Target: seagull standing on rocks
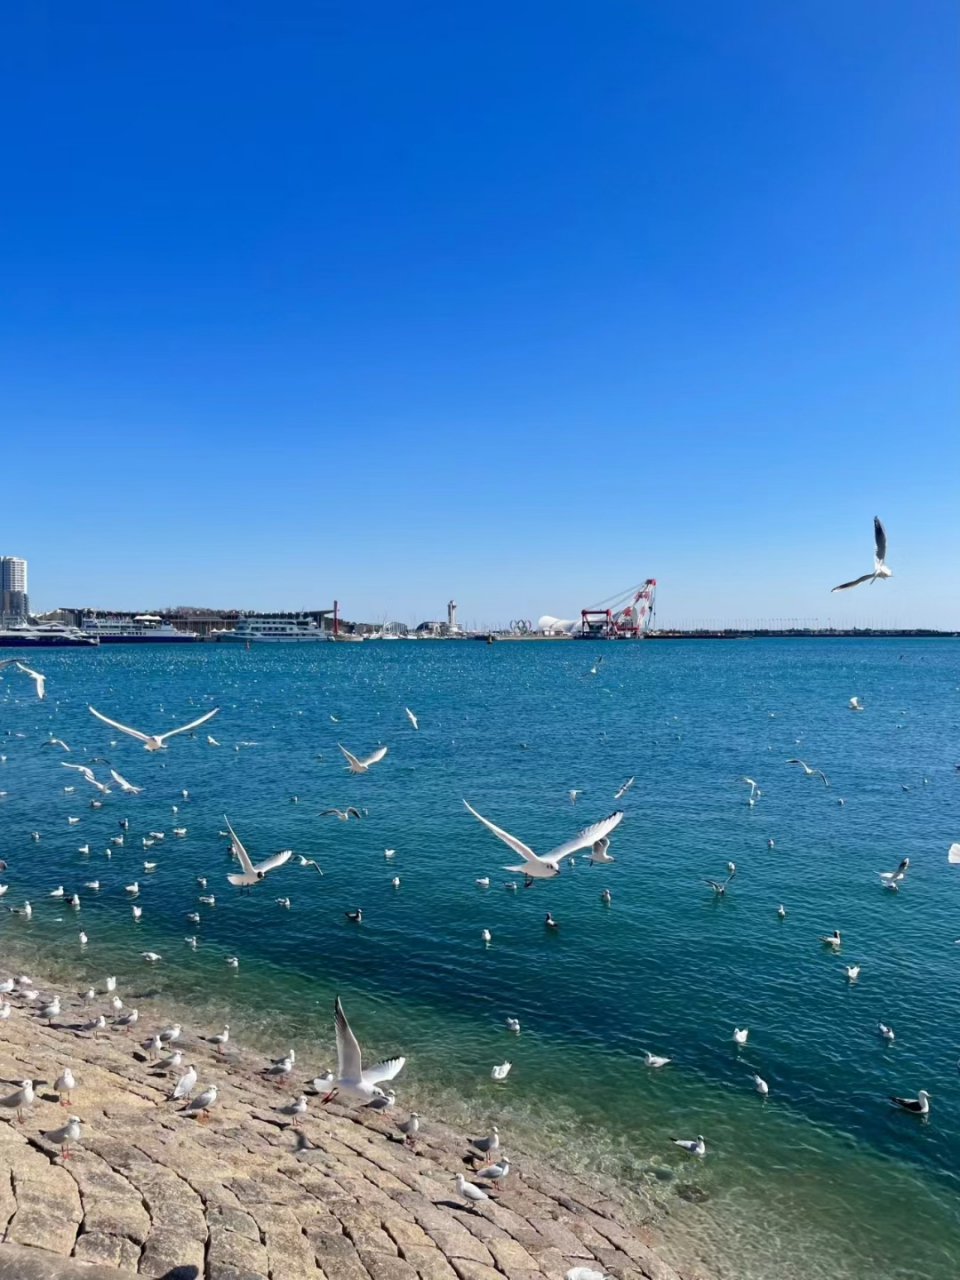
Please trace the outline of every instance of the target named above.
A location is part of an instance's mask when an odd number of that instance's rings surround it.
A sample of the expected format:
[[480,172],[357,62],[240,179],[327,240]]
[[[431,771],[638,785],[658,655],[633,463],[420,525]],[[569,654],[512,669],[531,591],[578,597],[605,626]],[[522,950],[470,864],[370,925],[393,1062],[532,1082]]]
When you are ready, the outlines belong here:
[[215,1085],[211,1085],[200,1093],[194,1098],[188,1101],[181,1111],[185,1113],[196,1114],[202,1124],[209,1115],[209,1109],[217,1102],[218,1090]]
[[462,1173],[457,1173],[455,1180],[456,1192],[463,1199],[471,1203],[476,1203],[488,1200],[489,1196],[484,1190],[467,1182]]
[[54,1083],[54,1089],[60,1097],[60,1106],[68,1106],[71,1101],[71,1094],[77,1087],[77,1082],[72,1072],[69,1067],[65,1067],[63,1071]]
[[186,1071],[180,1076],[171,1095],[170,1100],[178,1100],[184,1098],[189,1097],[197,1083],[198,1077],[195,1067],[191,1066],[187,1067]]
[[44,1132],[44,1136],[52,1143],[59,1146],[62,1159],[66,1160],[69,1156],[69,1145],[81,1141],[82,1123],[78,1116],[71,1115],[66,1125],[57,1129]]
[[419,1131],[419,1113],[415,1112],[411,1112],[407,1120],[398,1123],[397,1128],[404,1136],[404,1142],[406,1146],[413,1146],[417,1135]]
[[24,1110],[32,1108],[35,1098],[32,1080],[27,1079],[22,1081],[20,1089],[9,1095],[0,1099],[0,1107],[8,1111],[15,1111],[18,1119],[22,1124]]

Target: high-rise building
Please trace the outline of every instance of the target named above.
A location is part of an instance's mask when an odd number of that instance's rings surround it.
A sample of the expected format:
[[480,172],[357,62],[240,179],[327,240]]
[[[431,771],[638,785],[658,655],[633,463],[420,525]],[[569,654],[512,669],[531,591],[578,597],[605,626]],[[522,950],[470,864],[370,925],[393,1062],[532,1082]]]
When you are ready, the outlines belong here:
[[16,557],[0,556],[0,617],[4,620],[25,618],[30,610],[27,591],[27,561]]

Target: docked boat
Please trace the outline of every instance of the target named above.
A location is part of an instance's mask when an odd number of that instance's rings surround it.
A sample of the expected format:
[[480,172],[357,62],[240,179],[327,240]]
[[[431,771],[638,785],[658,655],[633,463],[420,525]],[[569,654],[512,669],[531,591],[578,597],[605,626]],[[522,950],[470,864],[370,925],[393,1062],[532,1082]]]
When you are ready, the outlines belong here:
[[109,644],[193,643],[199,638],[194,632],[179,630],[155,615],[138,615],[131,620],[117,617],[89,617],[83,619],[81,629],[84,635],[95,637],[100,643]]
[[13,624],[0,630],[0,647],[7,648],[15,647],[32,648],[65,647],[85,647],[96,646],[100,643],[97,637],[85,635],[77,628],[55,623],[43,623],[35,626],[25,622],[21,624]]
[[327,642],[334,637],[318,627],[316,621],[311,617],[243,616],[238,619],[234,630],[212,632],[209,639],[222,642],[245,643],[306,643]]

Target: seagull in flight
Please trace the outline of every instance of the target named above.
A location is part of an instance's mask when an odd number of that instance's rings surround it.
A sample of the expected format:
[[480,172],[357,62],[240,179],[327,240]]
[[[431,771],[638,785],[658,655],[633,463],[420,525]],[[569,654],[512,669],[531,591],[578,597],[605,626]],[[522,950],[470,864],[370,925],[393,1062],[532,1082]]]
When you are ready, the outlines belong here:
[[386,746],[380,747],[367,757],[361,760],[343,747],[339,743],[337,744],[347,761],[348,770],[352,773],[359,774],[367,772],[371,766],[384,758],[388,750]]
[[219,708],[215,708],[196,720],[188,724],[161,734],[149,735],[121,724],[108,718],[91,706],[87,709],[96,717],[105,723],[143,742],[145,750],[152,752],[166,749],[166,739],[193,729],[209,720],[218,713]]
[[45,676],[31,669],[18,660],[15,664],[18,670],[27,675],[34,680],[38,699],[43,700],[45,696]]
[[613,798],[616,800],[620,799],[633,784],[636,777],[632,776],[618,789]]
[[69,753],[71,749],[61,738],[51,737],[42,744],[43,747],[58,746]]
[[738,780],[749,785],[750,787],[750,795],[749,800],[751,807],[756,797],[760,794],[759,789],[756,783],[753,779],[746,776],[741,776]]
[[332,808],[322,811],[316,816],[335,816],[341,821],[347,822],[351,815],[359,820],[361,818],[361,814],[356,808],[351,806],[345,810],[341,810],[337,808]]
[[798,758],[791,758],[786,761],[787,764],[795,764],[801,766],[806,776],[819,776],[823,781],[825,786],[830,786],[829,782],[822,770],[811,768],[805,762]]
[[323,872],[318,863],[314,860],[301,855],[297,855],[299,864],[302,867],[312,866],[320,876],[323,876]]
[[110,771],[111,775],[123,794],[139,794],[143,788],[132,784],[124,778],[115,770],[111,767]]
[[866,709],[856,696],[850,698],[848,705],[849,709],[853,711],[862,711]]
[[364,1070],[360,1047],[343,1011],[339,997],[336,997],[334,1009],[338,1063],[337,1074],[331,1089],[322,1097],[322,1103],[328,1102],[335,1097],[342,1097],[365,1105],[375,1098],[382,1098],[387,1095],[379,1086],[380,1082],[393,1080],[403,1068],[406,1059],[402,1056],[378,1063]]
[[410,709],[405,707],[404,709],[405,713],[413,727],[416,731],[418,728],[418,719]]
[[242,867],[242,874],[228,874],[227,879],[233,885],[239,887],[248,887],[261,881],[268,872],[285,864],[292,855],[292,850],[283,850],[257,864],[252,863],[246,850],[235,833],[225,814],[224,820],[232,839],[232,850],[236,855]]
[[521,864],[504,867],[510,872],[523,872],[529,879],[550,878],[559,873],[561,859],[585,848],[592,848],[603,840],[622,820],[624,812],[618,811],[582,830],[576,836],[541,857],[521,841],[483,817],[464,800],[467,810],[524,860]]
[[875,516],[874,521],[875,552],[873,573],[865,574],[853,580],[839,585],[833,588],[832,592],[850,589],[864,582],[872,582],[879,578],[888,578],[892,576],[892,571],[885,565],[886,547],[886,535],[884,527],[879,518]]

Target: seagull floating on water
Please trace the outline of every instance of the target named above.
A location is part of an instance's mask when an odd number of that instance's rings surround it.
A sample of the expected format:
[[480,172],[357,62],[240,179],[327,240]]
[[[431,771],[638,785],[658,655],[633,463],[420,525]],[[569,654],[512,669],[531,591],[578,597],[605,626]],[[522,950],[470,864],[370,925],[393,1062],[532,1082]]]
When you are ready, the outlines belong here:
[[656,1055],[648,1051],[644,1051],[644,1063],[647,1067],[657,1069],[661,1068],[667,1065],[672,1061],[670,1058]]
[[930,1109],[929,1104],[930,1094],[924,1090],[919,1090],[916,1099],[905,1098],[890,1095],[890,1101],[899,1107],[913,1114],[924,1116],[928,1115]]
[[705,1156],[706,1152],[705,1140],[702,1135],[693,1140],[673,1139],[672,1142],[691,1154],[700,1157]]

